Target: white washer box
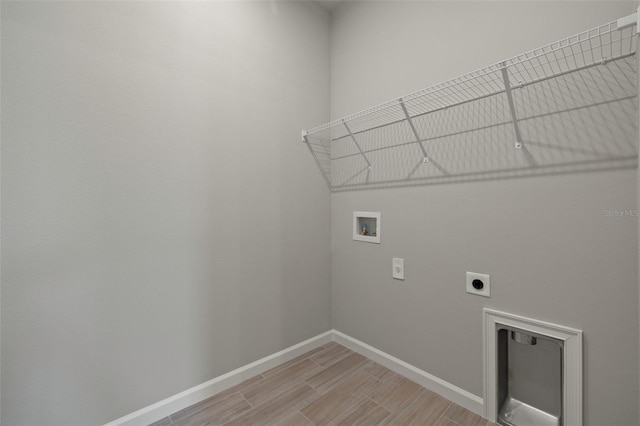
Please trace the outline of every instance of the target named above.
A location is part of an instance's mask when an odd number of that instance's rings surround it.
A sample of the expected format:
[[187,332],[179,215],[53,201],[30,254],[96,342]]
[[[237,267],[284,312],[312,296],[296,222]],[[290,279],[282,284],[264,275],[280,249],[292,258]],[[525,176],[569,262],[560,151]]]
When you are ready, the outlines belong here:
[[381,212],[354,211],[353,216],[353,240],[375,243],[379,244],[381,235]]

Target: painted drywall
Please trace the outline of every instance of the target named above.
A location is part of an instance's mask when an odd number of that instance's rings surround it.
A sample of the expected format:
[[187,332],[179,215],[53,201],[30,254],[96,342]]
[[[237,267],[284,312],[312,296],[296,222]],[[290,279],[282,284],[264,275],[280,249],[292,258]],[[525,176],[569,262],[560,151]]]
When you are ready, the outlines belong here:
[[[470,392],[482,397],[482,307],[489,307],[582,329],[584,333],[584,419],[586,425],[638,425],[638,220],[633,217],[606,217],[605,210],[632,210],[637,204],[637,169],[628,169],[422,186],[332,193],[332,300],[334,328],[374,346]],[[331,54],[331,114],[333,119],[387,101],[631,13],[634,9],[634,2],[393,2],[346,2],[333,10]],[[352,241],[351,220],[354,210],[381,211],[384,231],[380,245]],[[465,270],[491,274],[491,299],[465,294]],[[392,257],[405,258],[405,281],[391,279]]]
[[[638,263],[639,272],[638,289],[639,306],[638,313],[638,340],[639,344],[638,357],[638,385],[640,389],[640,260]],[[638,190],[636,207],[638,212],[640,212],[640,173],[638,173],[638,181],[637,188]],[[640,69],[640,57],[636,56],[636,69]],[[640,96],[636,100],[638,103],[638,108],[639,112],[638,121],[640,124]],[[638,229],[638,239],[640,242],[640,213],[638,217],[639,224]],[[637,73],[637,78],[636,83],[640,88],[640,73]],[[635,6],[636,8],[640,8],[640,1],[636,1]],[[640,404],[638,404],[638,418],[640,418]],[[638,137],[638,145],[640,148],[640,131]]]
[[[638,289],[639,306],[638,313],[638,342],[639,346],[638,355],[638,385],[640,389],[640,260],[638,263],[639,272]],[[637,188],[638,190],[636,207],[640,213],[640,173],[638,173],[638,179]],[[639,112],[638,121],[640,124],[640,96],[636,100],[638,103],[638,108]],[[636,70],[640,65],[640,57],[636,56]],[[638,229],[638,239],[640,242],[640,214],[638,217],[639,224]],[[637,73],[637,78],[636,83],[640,88],[640,73]],[[635,6],[636,8],[640,8],[640,1],[636,1]],[[640,418],[640,404],[638,404],[638,418]],[[640,148],[640,131],[638,137],[638,145]]]
[[2,425],[102,424],[330,329],[330,220],[329,193],[305,145],[300,142],[300,130],[329,119],[329,14],[312,2],[2,2]]
[[[638,314],[638,342],[639,346],[638,355],[638,385],[640,389],[640,260],[637,265],[639,269],[638,276],[639,274],[638,287],[638,301],[639,305]],[[638,173],[638,177],[637,190],[638,190],[636,207],[638,212],[640,212],[640,173]],[[640,241],[640,213],[638,216],[638,241]],[[638,121],[640,124],[640,96],[636,100],[638,103],[638,109],[639,113],[638,117]],[[636,69],[640,69],[640,57],[636,56]],[[636,85],[640,88],[640,73],[637,73]],[[636,1],[635,7],[640,8],[640,1]],[[640,131],[638,134],[638,145],[640,148]],[[638,418],[640,418],[640,404],[638,404]]]

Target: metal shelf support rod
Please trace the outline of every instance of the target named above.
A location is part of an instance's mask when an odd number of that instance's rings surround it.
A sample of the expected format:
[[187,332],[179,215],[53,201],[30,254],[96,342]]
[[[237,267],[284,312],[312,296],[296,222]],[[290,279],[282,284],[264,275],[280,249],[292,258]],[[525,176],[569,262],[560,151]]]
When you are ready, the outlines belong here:
[[330,181],[313,149],[312,149],[308,139],[307,132],[303,130],[302,133],[302,141],[306,144],[314,159],[317,165],[320,170],[322,175],[330,190],[331,190],[332,186]]
[[343,124],[354,143],[362,156],[366,162],[370,170],[372,166],[371,163],[364,153],[346,122],[346,121],[343,120]]
[[419,135],[409,114],[404,101],[400,98],[400,104],[405,115],[408,123],[422,151],[423,155],[423,163],[429,163],[429,158],[423,144],[423,142]]
[[505,88],[505,93],[507,97],[513,125],[516,140],[514,146],[518,149],[522,148],[522,140],[517,118],[515,108],[513,97],[509,80],[507,68],[504,62],[502,64],[503,66],[501,70],[504,84]]

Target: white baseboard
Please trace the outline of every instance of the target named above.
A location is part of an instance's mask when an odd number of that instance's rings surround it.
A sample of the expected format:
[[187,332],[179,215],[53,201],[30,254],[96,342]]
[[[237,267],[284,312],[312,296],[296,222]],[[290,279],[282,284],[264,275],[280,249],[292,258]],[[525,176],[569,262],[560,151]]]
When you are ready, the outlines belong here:
[[240,383],[269,369],[288,361],[313,349],[330,342],[333,340],[333,329],[273,354],[246,365],[179,393],[106,424],[105,426],[146,426],[167,416],[201,401]]
[[333,329],[333,337],[335,341],[350,349],[403,376],[477,414],[483,417],[483,399],[473,394],[403,361],[377,349],[367,344]]
[[479,415],[483,415],[483,399],[405,362],[336,330],[331,330],[220,376],[115,420],[104,426],[146,426],[167,416],[201,401],[240,383],[245,380],[292,359],[328,342],[335,341],[352,350],[444,397]]

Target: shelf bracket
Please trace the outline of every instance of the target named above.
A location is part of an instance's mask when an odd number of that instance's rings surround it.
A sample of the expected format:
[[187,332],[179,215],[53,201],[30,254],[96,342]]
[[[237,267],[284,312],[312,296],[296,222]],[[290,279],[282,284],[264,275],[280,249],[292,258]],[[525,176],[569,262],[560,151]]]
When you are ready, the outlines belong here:
[[304,130],[302,130],[302,142],[306,144],[316,163],[321,172],[322,175],[330,190],[331,190],[332,186],[330,181],[322,166],[320,161],[311,146],[308,139],[308,133]]
[[616,29],[619,30],[636,25],[636,29],[635,34],[638,34],[638,29],[637,24],[638,20],[638,16],[640,16],[640,7],[638,10],[632,14],[621,18],[616,21]]
[[513,97],[509,80],[507,68],[506,63],[502,62],[501,64],[502,66],[501,70],[502,72],[503,81],[511,115],[514,129],[515,138],[516,140],[514,146],[518,149],[522,149],[522,139],[518,123]]
[[423,144],[423,142],[420,137],[409,114],[404,102],[401,98],[399,101],[408,123],[420,147],[423,154],[423,163],[429,163],[429,158]]
[[344,119],[342,122],[348,133],[351,138],[356,146],[359,152],[367,163],[369,169],[370,171],[372,167],[371,163],[364,153],[353,134],[351,130]]

